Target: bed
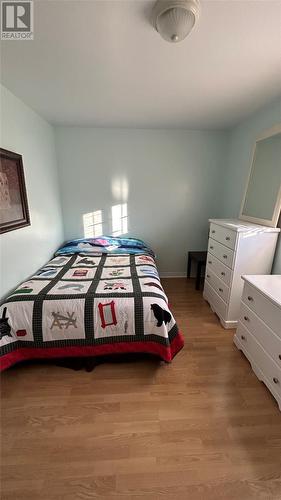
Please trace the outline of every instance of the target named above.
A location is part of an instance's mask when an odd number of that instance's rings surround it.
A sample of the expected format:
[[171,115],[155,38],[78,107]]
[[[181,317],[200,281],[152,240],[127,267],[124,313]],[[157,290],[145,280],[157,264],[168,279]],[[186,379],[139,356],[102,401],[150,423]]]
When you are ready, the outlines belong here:
[[175,355],[183,346],[183,340],[168,304],[168,300],[160,281],[153,252],[143,241],[132,238],[122,238],[103,237],[73,240],[63,245],[49,262],[26,281],[22,283],[0,303],[0,369],[3,370],[22,360],[92,356],[95,357],[107,355],[130,353],[146,353],[155,355],[167,362],[171,361]]

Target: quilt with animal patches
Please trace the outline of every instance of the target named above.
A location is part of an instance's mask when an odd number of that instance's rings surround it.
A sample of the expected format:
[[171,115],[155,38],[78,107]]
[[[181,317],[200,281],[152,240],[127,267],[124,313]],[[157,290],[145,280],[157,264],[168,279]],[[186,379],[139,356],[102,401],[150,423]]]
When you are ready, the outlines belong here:
[[75,356],[96,356],[110,354],[140,352],[154,354],[169,362],[183,346],[183,340],[168,304],[168,300],[160,281],[154,258],[150,252],[131,253],[128,246],[127,253],[113,254],[94,251],[92,255],[76,250],[72,253],[60,253],[10,294],[0,306],[0,369],[5,369],[21,360]]

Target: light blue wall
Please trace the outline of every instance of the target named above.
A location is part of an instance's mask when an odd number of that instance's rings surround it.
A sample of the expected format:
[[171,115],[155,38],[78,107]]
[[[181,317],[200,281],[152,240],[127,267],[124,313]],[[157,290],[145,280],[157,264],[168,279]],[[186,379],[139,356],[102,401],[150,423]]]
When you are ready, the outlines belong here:
[[[281,99],[278,99],[269,105],[261,109],[232,130],[230,136],[228,156],[226,163],[223,193],[223,202],[222,206],[221,217],[238,217],[246,183],[248,178],[251,160],[252,150],[257,137],[264,131],[281,122]],[[277,248],[273,270],[274,274],[281,274],[281,245],[279,236],[279,244]]]
[[208,218],[218,216],[221,204],[221,178],[224,167],[229,134],[221,132],[213,132],[178,130],[106,129],[58,127],[56,131],[56,139],[66,240],[83,236],[82,215],[86,213],[101,209],[105,218],[104,233],[110,233],[111,229],[109,217],[111,206],[122,201],[128,203],[129,221],[129,234],[142,238],[152,245],[159,258],[158,263],[162,273],[185,274],[187,250],[201,250],[206,248],[208,233]]
[[63,241],[63,235],[61,209],[59,195],[57,169],[53,128],[34,112],[5,88],[1,86],[1,147],[22,154],[31,222],[30,226],[2,234],[0,239],[1,245],[1,265],[0,296],[4,295],[21,281],[30,275],[49,259],[56,248]]
[[[1,146],[23,154],[25,174],[32,226],[1,235],[1,253],[2,275],[0,291],[2,295],[44,263],[64,238],[68,239],[83,236],[82,214],[101,209],[105,217],[104,232],[111,233],[110,216],[111,205],[127,201],[129,213],[129,234],[145,239],[156,250],[161,273],[183,275],[185,271],[187,250],[206,249],[208,230],[208,217],[237,217],[247,178],[253,143],[260,132],[280,122],[281,100],[259,111],[230,132],[217,132],[178,130],[107,129],[56,127],[56,152],[54,145],[54,129],[4,87],[2,91],[2,123]],[[281,244],[276,253],[274,272],[281,273]],[[62,205],[65,234],[63,236],[60,201]],[[60,194],[56,167],[57,159],[59,164]]]

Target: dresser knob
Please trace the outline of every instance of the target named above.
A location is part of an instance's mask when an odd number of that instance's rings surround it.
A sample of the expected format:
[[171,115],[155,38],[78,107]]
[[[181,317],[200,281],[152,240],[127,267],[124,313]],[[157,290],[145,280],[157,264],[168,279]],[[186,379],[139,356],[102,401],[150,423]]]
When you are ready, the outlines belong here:
[[279,382],[278,378],[274,377],[273,378],[273,382],[276,384],[280,383]]
[[220,290],[218,291],[223,292],[223,289],[221,288],[218,289]]
[[250,317],[244,316],[244,320],[246,321],[250,321],[249,318]]
[[241,338],[244,342],[246,339],[244,335],[241,335]]
[[230,239],[230,237],[228,235],[225,239],[227,240],[225,241],[229,241]]
[[215,234],[216,231],[214,230],[210,231],[213,233],[211,234]]
[[210,246],[210,249],[213,249],[213,246]]
[[225,259],[227,259],[227,255],[224,254],[223,257]]
[[279,354],[279,358],[281,361],[281,354]]
[[225,272],[221,272],[221,275],[224,276],[225,276]]
[[210,276],[211,275],[207,274],[207,278],[210,278]]
[[248,297],[248,301],[253,301],[253,297],[249,296]]
[[212,264],[212,261],[210,260],[209,259],[208,264]]

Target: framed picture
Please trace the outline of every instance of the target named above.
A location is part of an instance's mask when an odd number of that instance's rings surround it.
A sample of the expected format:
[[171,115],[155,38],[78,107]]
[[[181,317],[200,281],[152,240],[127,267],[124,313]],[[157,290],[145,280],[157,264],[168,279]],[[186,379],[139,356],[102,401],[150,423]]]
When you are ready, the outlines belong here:
[[30,225],[30,221],[24,175],[22,157],[22,155],[0,148],[0,234]]

